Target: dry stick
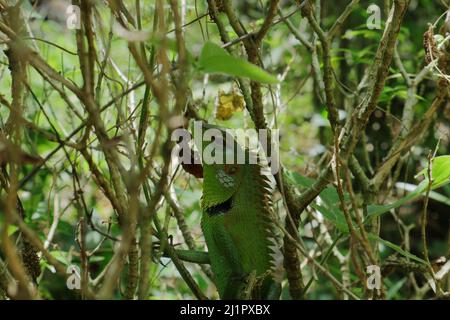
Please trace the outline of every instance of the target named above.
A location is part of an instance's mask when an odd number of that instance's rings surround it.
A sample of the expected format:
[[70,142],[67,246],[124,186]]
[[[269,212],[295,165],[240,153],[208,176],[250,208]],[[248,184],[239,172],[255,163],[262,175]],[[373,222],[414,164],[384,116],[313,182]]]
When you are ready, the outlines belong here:
[[10,286],[14,286],[16,281],[9,271],[8,268],[7,264],[3,261],[1,257],[0,258],[0,299],[2,299],[8,295],[8,288],[10,288]]
[[129,252],[134,236],[134,230],[135,226],[134,221],[134,213],[130,210],[130,217],[125,217],[128,219],[123,219],[122,226],[123,234],[120,244],[116,250],[111,260],[112,262],[107,269],[104,277],[104,281],[100,290],[99,289],[98,297],[101,299],[107,299],[111,297],[113,291],[115,286],[116,286],[120,276],[120,274],[126,262],[126,258]]
[[139,276],[139,248],[137,243],[135,239],[133,239],[128,252],[128,277],[125,291],[124,296],[125,299],[130,300],[134,299],[135,293],[138,286]]
[[[222,41],[225,43],[221,46],[226,49],[229,48],[234,45],[257,35],[258,31],[254,31],[256,32],[250,32],[238,37],[238,38],[231,40],[229,38],[226,42],[222,36],[221,32]],[[281,16],[281,18],[273,21],[270,27],[272,27],[282,22],[286,19],[298,13],[298,9],[296,9],[289,13],[285,16]],[[214,1],[209,0],[208,1],[210,8],[212,8],[212,2]],[[217,24],[221,22],[213,21]],[[215,15],[211,13],[212,16],[216,16]],[[211,11],[214,12],[214,10]],[[217,9],[216,12],[218,12]],[[228,34],[227,37],[228,39]]]
[[[375,108],[388,74],[390,63],[392,59],[392,55],[397,36],[399,32],[402,19],[407,7],[407,1],[396,1],[390,17],[387,22],[386,29],[381,42],[377,51],[376,58],[372,66],[373,75],[365,98],[362,103],[355,111],[344,129],[345,135],[342,141],[344,154],[341,158],[345,161],[353,151],[360,134],[365,127],[369,116]],[[329,169],[324,172],[330,172]]]
[[317,35],[322,45],[323,57],[322,59],[324,67],[323,74],[324,74],[323,78],[325,94],[325,98],[329,121],[334,134],[337,134],[337,130],[339,129],[339,122],[338,111],[336,107],[334,99],[333,86],[333,71],[331,62],[330,41],[323,29],[319,25],[313,14],[313,11],[309,9],[309,5],[302,6],[302,15],[306,16],[310,25],[313,30]]
[[[384,32],[373,63],[370,69],[369,82],[367,92],[362,101],[354,111],[344,127],[344,137],[341,144],[344,154],[342,158],[347,160],[353,151],[359,139],[359,134],[364,133],[364,129],[367,124],[370,115],[375,109],[386,80],[389,70],[389,66],[392,60],[395,48],[396,39],[399,32],[402,19],[406,10],[408,1],[397,0],[394,4],[386,24],[386,28]],[[353,169],[357,163],[356,159],[349,159]],[[365,77],[357,88],[361,88],[365,86],[366,79]],[[367,193],[372,188],[365,188]],[[366,175],[360,174],[358,176],[361,178]]]
[[[299,206],[294,203],[297,202],[301,203],[300,199],[294,199],[293,196],[294,191],[288,189],[286,182],[277,180],[280,186],[287,187],[288,191],[285,197],[285,201],[288,208],[288,215],[286,223],[286,228],[289,233],[295,236],[299,223],[299,218],[301,213],[306,207],[320,192],[325,185],[328,184],[328,180],[331,175],[330,172],[326,172],[309,191],[305,193],[307,202]],[[306,15],[310,23],[315,31],[321,39],[324,50],[324,63],[325,67],[324,71],[326,80],[323,82],[325,90],[325,94],[330,118],[330,123],[334,129],[337,125],[337,111],[335,107],[332,86],[331,60],[328,42],[323,31],[318,25],[312,14],[312,10],[307,11],[308,6],[304,6],[302,10],[302,15]],[[296,248],[294,247],[289,238],[285,236],[284,243],[285,269],[286,269],[289,282],[291,296],[295,299],[303,298],[303,285],[301,277],[301,272],[299,264],[299,259]],[[319,79],[322,79],[319,68],[315,68]],[[319,193],[314,192],[320,189]],[[315,45],[312,49],[314,53]]]
[[[29,174],[20,181],[19,188],[23,188],[39,171],[43,165],[55,155],[65,144],[69,143],[72,138],[90,123],[90,119],[87,118],[63,140],[63,144],[60,144],[48,154],[44,158],[41,162],[32,169]],[[137,89],[145,84],[145,81],[141,81],[123,92],[114,98],[106,104],[100,109],[100,113],[104,112],[107,109],[113,105],[119,100],[132,91]]]
[[51,79],[44,73],[39,69],[35,69],[41,76],[42,78],[52,86],[52,88],[56,90],[60,96],[64,101],[72,112],[81,120],[83,120],[83,116],[80,113],[76,108],[74,104],[63,89],[56,85],[52,79]]
[[443,292],[440,283],[436,280],[436,276],[434,271],[430,262],[428,249],[427,238],[427,230],[426,232],[427,224],[427,214],[429,198],[433,183],[432,168],[432,163],[435,156],[438,150],[439,141],[433,153],[430,152],[428,156],[428,162],[427,173],[428,183],[424,200],[423,208],[421,218],[421,235],[423,248],[423,252],[424,258],[428,265],[429,272],[437,288],[438,295],[441,295]]
[[[140,258],[140,276],[138,286],[138,299],[142,300],[147,298],[149,285],[149,268],[152,246],[151,241],[152,241],[151,237],[153,233],[149,227],[151,222],[151,213],[146,210],[139,215],[139,225],[141,232],[139,241],[141,257]],[[143,104],[141,112],[137,144],[139,168],[142,170],[143,166],[144,144],[145,133],[149,124],[148,114],[150,92],[148,85],[145,89]],[[148,188],[145,181],[142,186],[144,195],[148,204],[150,201],[150,197],[148,193]],[[154,63],[150,57],[150,66]]]
[[[160,106],[160,111],[162,120],[159,126],[162,129],[161,123],[165,123],[167,126],[170,116],[167,106],[167,84],[165,80],[160,86],[155,83],[154,78],[146,63],[138,53],[134,45],[130,43],[129,46],[130,51],[141,70],[148,85],[151,89],[156,99]],[[154,212],[162,196],[169,184],[168,180],[172,142],[169,137],[163,145],[163,155],[165,162],[161,175],[161,178],[155,186],[156,191],[147,209],[151,214]],[[183,76],[186,66],[186,55],[183,37],[180,25],[180,21],[176,4],[173,0],[171,3],[172,11],[174,11],[175,18],[179,68]],[[180,113],[186,102],[186,77],[182,77],[176,92],[175,114]],[[152,165],[153,152],[152,152],[145,167],[141,171],[138,180],[144,182]],[[163,73],[167,73],[171,70],[168,60],[164,51],[161,50],[160,59],[162,59]],[[158,8],[160,24],[159,29],[163,31],[165,28],[162,9],[162,3],[158,1]],[[143,277],[141,283],[145,287],[140,291],[140,295],[145,295],[147,290],[148,285]],[[156,143],[153,143],[153,151],[155,151]],[[162,49],[165,49],[165,42],[164,39]],[[179,268],[185,267],[181,265]],[[185,273],[180,271],[182,275]]]
[[[61,75],[47,64],[40,56],[36,54],[24,44],[22,42],[17,36],[14,31],[4,24],[0,22],[0,30],[4,33],[11,39],[8,43],[18,49],[34,68],[46,74],[50,78],[62,84],[71,90],[79,99],[85,103],[87,109],[91,111],[91,116],[94,115],[94,124],[96,124],[98,128],[100,141],[104,140],[104,135],[101,129],[100,120],[96,111],[95,103],[93,101],[90,97],[92,90],[93,81],[92,77],[93,71],[93,64],[95,61],[95,55],[93,47],[93,32],[89,19],[84,19],[83,21],[87,31],[88,45],[89,45],[88,56],[85,56],[83,52],[80,53],[80,63],[85,81],[85,89],[89,90],[86,93]],[[42,165],[42,164],[38,166],[25,178],[34,176]],[[84,43],[80,39],[78,34],[78,49],[83,51]],[[63,146],[61,144],[57,149],[46,158],[44,162],[47,160]],[[86,124],[84,124],[69,137],[69,138],[76,134]],[[113,172],[116,177],[112,179],[117,183],[117,175]],[[106,152],[107,160],[111,160],[109,156],[108,157],[109,152]],[[19,187],[23,186],[24,180],[22,180]],[[83,13],[90,11],[88,7]],[[111,158],[115,158],[113,154],[110,154]],[[86,61],[86,57],[91,58]]]
[[[166,81],[159,81],[162,83],[156,83],[155,78],[153,75],[151,70],[147,67],[147,62],[143,60],[136,47],[134,43],[128,43],[129,50],[143,74],[147,85],[151,90],[158,103],[161,107],[159,111],[161,114],[162,122],[167,123],[169,117],[167,107],[167,86]],[[156,152],[157,144],[153,143],[148,160],[147,165],[142,171],[145,173],[140,176],[146,176],[146,172],[149,170],[148,166],[151,165],[153,157]],[[162,127],[162,123],[158,127],[156,134],[157,138],[161,133]],[[161,78],[163,79],[164,75],[168,73],[168,68],[164,66],[163,71]],[[167,61],[165,58],[163,65],[167,65]]]
[[[95,102],[94,91],[94,66],[96,59],[93,31],[91,16],[92,5],[85,1],[81,1],[81,17],[83,28],[77,31],[76,35],[77,41],[77,48],[84,84],[83,88],[84,96],[82,100],[89,114],[109,169],[112,183],[118,202],[120,209],[118,212],[123,237],[112,259],[114,262],[108,270],[102,287],[99,294],[101,298],[109,298],[112,293],[115,284],[125,263],[125,258],[134,238],[135,228],[135,221],[136,211],[132,201],[128,198],[124,186],[127,174],[120,162],[118,158],[117,150],[109,147],[109,139],[103,122],[100,116],[100,110]],[[86,49],[85,38],[87,41],[87,47]]]
[[[142,300],[147,298],[149,289],[149,277],[150,271],[149,265],[152,254],[152,235],[158,235],[150,226],[152,219],[153,212],[149,212],[149,210],[144,210],[140,215],[140,222],[139,220],[140,228],[142,233],[140,239],[140,248],[141,252],[140,263],[140,277],[138,285],[138,299]],[[150,188],[147,181],[144,181],[143,186],[143,191],[147,204],[150,204],[152,200],[149,193]],[[142,169],[142,163],[141,166]]]
[[396,40],[399,33],[402,20],[407,8],[408,0],[396,0],[386,23],[386,28],[384,32],[375,56],[374,61],[370,68],[369,82],[366,94],[360,105],[355,109],[343,130],[344,130],[344,137],[341,144],[344,153],[342,159],[348,159],[355,147],[361,133],[367,124],[369,117],[375,109],[389,73],[389,67],[391,63],[395,47]]
[[[145,194],[147,198],[145,180],[153,164],[153,158],[159,145],[159,137],[163,128],[163,122],[167,117],[167,108],[166,103],[167,97],[164,88],[166,85],[165,80],[161,86],[156,84],[152,73],[143,57],[145,57],[144,53],[140,54],[137,49],[134,43],[129,43],[128,46],[130,52],[143,73],[148,88],[150,88],[160,106],[160,110],[162,121],[159,122],[156,132],[156,138],[152,145],[150,154],[144,167],[141,157],[139,160],[141,171],[139,175],[139,181],[142,181]],[[146,199],[149,203],[149,207],[141,214],[139,223],[141,231],[141,261],[140,265],[141,269],[141,275],[138,281],[139,290],[138,295],[140,299],[146,299],[149,287],[148,275],[149,273],[148,266],[151,248],[151,236],[149,232],[147,224],[151,221],[150,217],[155,209],[161,195],[157,195],[152,199]],[[157,8],[154,19],[154,31],[157,27],[156,22],[163,18],[160,12],[161,3],[157,2]],[[160,186],[164,186],[166,179],[160,179]],[[168,172],[169,161],[166,161],[165,168],[166,172]],[[163,68],[163,73],[166,74],[167,68]],[[139,186],[142,183],[138,182]]]
[[[340,239],[341,239],[343,235],[342,233],[337,236],[336,237],[328,249],[325,253],[322,259],[319,263],[322,265],[324,265],[327,261],[337,244]],[[314,277],[311,277],[311,278],[305,286],[303,293],[303,294],[305,297],[307,293],[314,280]]]
[[[177,221],[178,226],[183,236],[183,238],[189,250],[195,251],[196,247],[195,242],[190,232],[188,227],[183,213],[175,198],[174,191],[170,190],[167,190],[164,195],[168,203],[172,209],[174,215]],[[210,268],[202,264],[200,267],[205,274],[208,278],[213,279],[214,277],[212,273]]]
[[95,163],[91,155],[86,148],[83,147],[79,149],[85,160],[86,161],[96,183],[101,189],[103,193],[110,202],[112,206],[116,211],[120,211],[120,207],[117,202],[117,198],[114,196],[113,191],[106,180],[104,176],[98,167]]
[[[169,170],[171,161],[171,152],[170,152],[172,143],[171,143],[170,136],[165,142],[163,146],[163,150],[164,166],[163,166],[159,181],[155,185],[155,192],[152,196],[147,198],[147,194],[145,194],[147,199],[148,205],[146,209],[146,217],[145,221],[149,222],[154,215],[159,202],[164,193],[167,192],[167,188],[169,187]],[[139,283],[139,298],[145,298],[148,292],[148,285],[149,287],[148,279],[144,278],[144,273]],[[150,232],[147,230],[147,226],[143,225],[145,226],[141,226],[141,232]],[[151,246],[149,246],[145,255],[145,257],[150,257],[150,252]],[[142,179],[146,176],[142,176],[141,178],[145,188],[146,181]],[[147,246],[149,244],[144,244]]]
[[173,0],[170,0],[170,5],[173,13],[173,17],[175,26],[175,33],[176,37],[178,58],[177,61],[177,65],[179,72],[176,78],[175,85],[175,108],[174,113],[177,115],[182,113],[185,107],[187,102],[188,92],[187,74],[188,70],[186,50],[184,37],[181,24],[181,20],[182,20],[178,11],[177,1]]
[[51,41],[46,40],[41,38],[33,37],[24,37],[23,40],[26,40],[39,41],[55,47],[71,55],[77,56],[76,55],[78,54],[75,52],[73,52]]
[[[427,173],[428,183],[424,200],[423,208],[421,218],[421,234],[423,249],[423,253],[425,261],[427,261],[428,265],[431,266],[429,258],[426,229],[427,227],[427,210],[429,199],[429,195],[433,184],[432,169],[432,162],[435,155],[430,152],[428,156],[428,162]],[[437,152],[437,146],[436,149]]]
[[[11,161],[9,161],[10,174],[9,179],[6,176],[6,167],[2,165],[2,179],[3,187],[7,193],[3,200],[1,199],[0,206],[4,214],[4,222],[0,230],[0,247],[8,263],[8,267],[13,277],[18,281],[8,294],[14,298],[19,299],[32,299],[36,297],[36,291],[31,279],[32,274],[27,266],[33,262],[28,260],[23,249],[21,254],[9,235],[9,226],[14,224],[19,206],[18,191],[18,178],[21,164],[20,157],[17,151],[11,150]],[[20,126],[20,116],[23,111],[24,93],[23,83],[26,78],[26,65],[27,61],[23,61],[22,54],[13,41],[8,42],[8,49],[5,53],[9,61],[9,67],[12,79],[11,90],[12,101],[11,106],[11,112],[7,121],[5,134],[9,135],[9,140],[13,143],[20,144],[21,135]],[[20,19],[20,7],[9,7],[5,13],[5,20],[18,32],[23,31],[22,19]],[[23,244],[30,241],[25,234]]]
[[[86,228],[86,224],[83,215],[79,215],[79,226],[78,235],[76,240],[80,247],[80,251],[82,270],[82,297],[84,298],[93,296],[88,289],[89,281],[89,269],[88,258],[86,252],[86,244],[85,240]],[[84,198],[78,173],[76,169],[75,165],[65,147],[63,145],[63,150],[72,169],[73,183],[73,188],[76,200],[80,199],[77,195],[81,195],[81,202],[87,217],[89,216],[87,206]],[[39,100],[27,82],[25,83],[27,88],[38,105],[41,111],[52,129],[53,130],[58,142],[64,145],[56,128]],[[44,244],[44,248],[47,249],[47,239]],[[56,215],[54,220],[58,221]]]
[[[371,183],[375,189],[378,189],[385,180],[401,156],[401,149],[406,150],[405,148],[401,148],[408,138],[408,135],[413,131],[412,127],[414,115],[414,107],[417,101],[416,97],[415,97],[418,85],[429,72],[430,68],[429,65],[420,71],[415,78],[411,80],[406,72],[406,70],[401,72],[403,75],[408,86],[407,94],[407,98],[405,102],[403,113],[401,121],[402,127],[400,134],[391,148],[382,166],[377,171],[374,177],[372,178]],[[422,121],[422,125],[426,131],[430,123],[429,117],[425,117]],[[397,52],[396,63],[400,70],[404,69],[403,65]],[[433,104],[431,108],[433,108],[434,102]]]
[[[416,102],[415,94],[416,94],[418,84],[425,78],[433,67],[441,61],[445,59],[445,57],[439,57],[436,61],[432,61],[419,72],[414,79],[411,80],[405,71],[401,71],[408,85],[408,96],[405,105],[402,117],[402,129],[399,137],[388,153],[387,159],[380,168],[372,181],[376,188],[381,185],[388,175],[393,166],[397,163],[401,155],[402,150],[407,150],[412,143],[413,142],[422,135],[422,133],[418,134],[417,130],[419,127],[419,132],[425,132],[430,124],[435,111],[443,105],[448,89],[445,85],[441,86],[438,82],[437,97],[433,102],[430,108],[427,112],[422,122],[417,125],[413,128],[411,128],[413,121],[413,108]],[[403,65],[397,53],[396,62],[400,70],[404,69]],[[411,141],[411,136],[415,138]]]
[[[328,111],[330,124],[336,135],[338,125],[338,112],[334,101],[333,86],[332,82],[333,76],[333,72],[331,64],[330,44],[331,38],[326,35],[317,22],[309,2],[302,6],[302,15],[307,18],[312,28],[319,38],[322,44],[323,53],[324,73],[323,82],[319,81],[324,87],[326,104]],[[296,265],[295,258],[290,263],[286,264],[289,278],[289,273],[293,274],[298,271],[291,267]],[[340,24],[344,21],[351,11],[351,7],[347,7],[340,19]],[[323,80],[319,70],[318,63],[316,63],[316,75],[318,80]],[[294,288],[290,290],[292,295],[298,296],[302,294],[299,290]],[[285,250],[289,250],[288,255],[292,255],[294,250],[290,250],[288,243],[285,242]],[[305,42],[299,34],[294,33],[301,43]],[[295,286],[294,278],[291,274],[291,279],[290,284]],[[324,176],[328,177],[321,182],[323,183],[327,180],[330,174],[328,173]],[[310,49],[315,53],[315,46]],[[298,226],[298,220],[294,225]],[[287,24],[293,29],[292,25]]]
[[[350,195],[351,202],[361,237],[357,236],[357,238],[362,244],[372,264],[376,264],[375,257],[372,251],[364,225],[358,209],[354,195],[353,189],[350,176],[349,168],[348,166],[344,168],[345,170],[345,177],[346,181],[347,189]],[[351,156],[348,162],[349,165],[352,169],[356,178],[359,181],[364,193],[367,193],[370,188],[370,182],[354,156]],[[345,206],[343,195],[341,192],[340,198],[343,206]],[[347,217],[346,219],[347,223],[348,223]],[[349,220],[351,223],[351,218]],[[353,227],[351,228],[355,231]]]
[[[126,289],[124,295],[124,299],[133,299],[138,285],[139,277],[139,247],[134,234],[132,238],[131,237],[128,253],[128,276]],[[129,208],[129,213],[131,217],[131,221],[130,221],[133,226],[133,229],[137,227],[139,211],[140,211],[140,203],[139,199],[140,193],[140,184],[133,181],[128,188],[128,192],[130,193]],[[132,177],[136,175],[133,169],[131,173]]]
[[[17,283],[12,283],[16,286],[12,288],[14,291],[7,293],[14,298],[23,299],[33,299],[35,295],[33,286],[24,268],[23,261],[19,258],[19,254],[16,247],[8,235],[8,226],[14,222],[15,210],[10,204],[12,202],[8,200],[0,204],[5,214],[5,218],[1,231],[1,248],[4,255],[8,262],[8,268],[11,274],[17,281]],[[12,192],[10,191],[8,195]]]
[[360,0],[352,0],[346,7],[343,12],[334,23],[327,33],[327,36],[331,41],[339,29],[343,24],[348,17],[358,4],[359,4]]
[[170,257],[180,274],[184,280],[196,297],[197,299],[202,300],[208,300],[208,299],[203,293],[182,262],[178,257],[175,251],[171,245],[168,245],[167,249],[169,257]]
[[[82,9],[82,13],[81,17],[83,28],[76,31],[77,49],[79,56],[80,67],[82,72],[84,97],[82,100],[90,117],[104,155],[109,168],[113,187],[121,209],[118,213],[119,215],[119,223],[121,217],[126,211],[127,198],[122,181],[125,180],[127,174],[118,158],[117,151],[109,146],[109,139],[103,122],[100,116],[99,108],[95,102],[94,92],[94,66],[96,59],[93,31],[91,20],[92,5],[84,1],[81,3]],[[87,40],[87,49],[84,38]]]
[[[323,85],[323,91],[325,91],[325,102],[328,112],[329,120],[334,136],[335,146],[334,150],[335,166],[335,177],[338,187],[337,189],[348,227],[353,238],[358,238],[354,230],[350,216],[348,212],[344,201],[343,192],[340,180],[339,171],[340,160],[339,153],[339,143],[337,135],[339,124],[338,111],[335,104],[333,89],[333,74],[334,74],[331,63],[330,43],[332,38],[332,36],[327,35],[322,29],[314,16],[310,3],[306,3],[302,8],[302,15],[307,18],[311,27],[316,34],[322,44],[323,58],[322,58],[324,67],[323,78],[321,77],[320,68],[317,61],[315,67],[318,80],[323,80],[318,83]],[[346,10],[340,18],[340,23],[344,23],[343,22],[351,11],[348,6]],[[313,51],[314,52],[317,60],[316,46],[314,45]],[[337,27],[336,23],[333,27]]]
[[[408,150],[413,143],[425,132],[431,122],[432,117],[435,112],[444,102],[444,94],[438,94],[431,107],[427,112],[422,122],[411,128],[413,117],[413,107],[415,103],[415,94],[418,82],[419,84],[429,71],[430,67],[428,66],[421,70],[415,78],[411,80],[404,67],[397,52],[394,50],[394,56],[396,63],[408,86],[408,97],[405,106],[402,120],[403,126],[399,138],[392,147],[386,160],[369,183],[372,189],[377,190],[381,185],[390,172],[392,167],[397,163],[400,158],[402,151]],[[425,249],[426,251],[426,244],[424,244]]]
[[[29,54],[30,58],[30,63],[37,69],[41,69],[46,73],[52,78],[62,83],[74,92],[77,96],[83,100],[83,95],[80,90],[65,79],[47,65],[39,56],[35,56],[30,50],[26,51],[27,47],[23,46],[21,49],[25,48],[25,52]],[[91,76],[93,72],[92,62],[96,60],[94,59],[88,59],[87,63],[83,65],[84,60],[81,59],[82,69],[85,73],[84,75],[85,81],[85,87],[88,91],[88,93],[92,91],[91,88],[93,82]],[[94,51],[92,48],[92,30],[88,21],[90,19],[84,19],[86,29],[88,30],[88,41],[90,49],[90,58],[91,58]],[[9,37],[11,38],[15,37],[15,34],[3,24],[0,24],[0,30],[8,34]],[[92,112],[94,109],[90,103],[90,101],[86,105]],[[94,121],[94,124],[98,124],[100,121]],[[59,150],[63,145],[61,144],[57,149]],[[51,156],[58,150],[54,150],[54,152],[49,156]],[[34,175],[37,170],[32,174]],[[100,120],[98,118],[94,120]],[[101,134],[102,130],[99,130]],[[48,156],[47,160],[50,158]]]
[[372,250],[370,247],[363,239],[360,235],[356,233],[353,223],[352,219],[348,210],[347,205],[345,201],[344,193],[341,181],[339,168],[341,164],[339,154],[337,151],[339,147],[338,142],[336,137],[335,141],[335,152],[334,156],[335,164],[335,179],[337,184],[337,188],[336,188],[339,198],[341,204],[341,208],[344,214],[344,217],[348,226],[351,236],[355,240],[356,240],[362,244],[372,264],[376,264],[376,261],[373,255]]
[[373,63],[371,67],[371,73],[369,77],[369,85],[367,93],[362,102],[354,111],[350,119],[346,124],[344,129],[343,148],[343,158],[348,159],[355,147],[359,137],[356,135],[363,132],[370,116],[375,109],[389,73],[389,66],[392,60],[394,53],[397,36],[400,30],[401,22],[405,13],[407,8],[408,0],[396,0],[392,8],[386,23],[386,28],[384,32]]
[[325,104],[326,102],[325,90],[325,86],[322,73],[321,72],[320,61],[319,61],[317,41],[317,37],[315,34],[313,37],[311,53],[311,65],[313,73],[313,78],[318,88],[316,93],[317,97],[321,104]]
[[419,139],[421,139],[431,123],[436,111],[440,109],[444,104],[446,100],[444,96],[439,96],[434,99],[432,104],[422,118],[423,118],[422,122],[418,123],[412,127],[409,131],[405,136],[395,147],[395,148],[385,161],[371,180],[371,185],[376,187],[381,185],[388,173],[397,161],[398,159],[404,151],[409,150],[412,145]]
[[[310,261],[327,277],[337,286],[343,291],[345,292],[354,299],[357,300],[361,300],[355,294],[341,284],[325,267],[323,267],[321,263],[316,261],[313,257],[311,257],[305,249],[300,246],[297,240],[291,236],[287,230],[280,224],[278,224],[278,226],[282,231],[285,235],[286,237],[290,238],[291,243],[292,243],[296,246],[300,253],[304,256]],[[297,238],[298,236],[298,231],[297,233]]]
[[[336,188],[341,206],[344,216],[346,222],[350,233],[350,245],[351,251],[352,261],[355,266],[355,269],[359,269],[357,262],[356,253],[356,249],[353,245],[355,241],[362,244],[363,247],[372,264],[376,264],[376,261],[372,252],[372,250],[368,241],[365,241],[364,237],[359,235],[355,230],[352,219],[345,202],[344,192],[343,189],[339,172],[340,160],[339,153],[335,150],[339,150],[338,140],[335,136],[334,160],[335,168],[335,179],[337,184],[337,188]],[[363,233],[362,229],[360,232]]]
[[375,264],[373,252],[372,254],[371,249],[366,230],[365,229],[361,216],[359,212],[358,207],[353,189],[352,183],[350,175],[350,171],[348,167],[346,168],[345,169],[345,176],[347,189],[350,196],[352,206],[360,233],[361,233],[361,239],[364,246],[368,253],[371,258],[373,264]]
[[108,4],[109,7],[116,17],[116,18],[120,18],[122,21],[122,16],[126,18],[127,22],[131,24],[134,27],[136,24],[134,18],[123,3],[122,0],[107,0]]
[[350,256],[353,266],[355,272],[358,277],[360,282],[364,289],[364,292],[366,292],[366,284],[365,286],[366,281],[366,277],[365,270],[363,271],[361,267],[361,260],[356,251],[355,244],[353,243],[353,239],[349,239],[350,243],[349,242],[350,250]]
[[273,21],[277,13],[277,10],[278,4],[280,0],[270,0],[268,7],[268,9],[265,15],[265,18],[262,25],[257,33],[255,37],[255,41],[256,43],[260,43],[263,39],[273,24]]
[[55,70],[44,60],[36,53],[26,45],[22,41],[13,30],[6,25],[0,21],[0,31],[7,35],[10,40],[6,42],[12,46],[14,46],[29,63],[36,69],[38,69],[45,73],[52,79],[62,84],[75,94],[80,100],[83,100],[83,91],[73,83],[64,77],[58,72]]
[[[80,182],[78,173],[76,169],[75,164],[68,158],[69,161],[72,168],[72,174],[73,190],[75,195],[75,207],[79,206],[78,207],[78,228],[77,232],[76,241],[79,246],[80,250],[81,270],[81,287],[82,299],[84,299],[88,296],[89,274],[89,266],[88,257],[86,253],[86,243],[85,239],[86,233],[86,224],[82,211],[82,206],[84,210],[87,214],[87,208]],[[81,201],[82,205],[79,205]]]
[[278,13],[281,18],[281,19],[286,25],[293,35],[299,42],[305,46],[308,51],[312,52],[313,48],[313,46],[304,35],[299,32],[298,28],[296,28],[288,17],[283,15],[281,9],[280,10],[279,8]]

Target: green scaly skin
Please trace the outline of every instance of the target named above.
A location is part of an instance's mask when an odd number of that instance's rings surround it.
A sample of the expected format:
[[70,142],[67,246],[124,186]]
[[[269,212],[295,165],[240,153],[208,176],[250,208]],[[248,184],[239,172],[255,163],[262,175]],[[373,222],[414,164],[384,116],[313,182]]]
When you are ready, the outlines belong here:
[[[262,173],[260,164],[242,164],[238,165],[216,164],[203,164],[203,190],[202,205],[203,215],[201,224],[208,250],[211,264],[219,294],[222,299],[278,299],[282,287],[272,278],[274,241],[275,237],[271,196],[272,190],[269,179]],[[203,151],[210,146],[213,142],[203,140]],[[234,148],[240,148],[238,144],[234,141]],[[250,152],[244,150],[247,158]],[[203,129],[212,128],[208,124]],[[225,132],[221,130],[224,137]],[[222,152],[221,157],[225,157]]]

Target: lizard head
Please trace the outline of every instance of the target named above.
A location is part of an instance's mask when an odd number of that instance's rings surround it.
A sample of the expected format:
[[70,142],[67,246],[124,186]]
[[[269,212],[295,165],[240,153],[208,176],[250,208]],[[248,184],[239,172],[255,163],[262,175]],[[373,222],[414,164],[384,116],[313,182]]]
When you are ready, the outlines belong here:
[[204,211],[210,215],[225,213],[230,210],[233,204],[233,196],[237,191],[242,180],[244,168],[243,162],[238,162],[239,158],[239,153],[245,154],[245,150],[237,143],[232,134],[225,129],[204,123],[202,126],[202,135],[201,139],[196,139],[197,148],[202,151],[203,181],[203,190],[202,207]]

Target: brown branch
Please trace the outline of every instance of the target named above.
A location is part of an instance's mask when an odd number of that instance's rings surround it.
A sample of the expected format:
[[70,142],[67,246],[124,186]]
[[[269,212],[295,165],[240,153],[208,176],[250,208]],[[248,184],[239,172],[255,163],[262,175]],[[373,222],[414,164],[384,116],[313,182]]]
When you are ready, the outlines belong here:
[[255,37],[255,41],[256,43],[260,43],[267,33],[272,25],[274,19],[277,13],[277,9],[279,1],[280,0],[270,0],[267,11],[265,15],[265,18],[262,25],[257,33]]

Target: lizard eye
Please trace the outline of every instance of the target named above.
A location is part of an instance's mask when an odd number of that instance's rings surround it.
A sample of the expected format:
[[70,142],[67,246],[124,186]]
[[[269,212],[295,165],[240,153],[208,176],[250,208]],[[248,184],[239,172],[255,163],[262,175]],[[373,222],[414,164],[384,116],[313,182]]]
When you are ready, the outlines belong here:
[[238,169],[237,165],[226,165],[224,166],[224,170],[227,174],[231,175],[234,175],[238,170]]

